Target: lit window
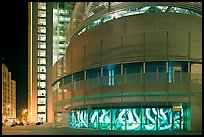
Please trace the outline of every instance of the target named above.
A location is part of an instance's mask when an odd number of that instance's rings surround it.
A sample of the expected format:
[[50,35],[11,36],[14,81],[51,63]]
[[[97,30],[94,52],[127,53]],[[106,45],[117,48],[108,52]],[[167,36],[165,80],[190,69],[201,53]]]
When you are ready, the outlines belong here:
[[46,72],[46,66],[38,66],[38,72]]
[[65,41],[66,40],[66,36],[59,36],[59,40],[61,41]]
[[46,112],[46,107],[44,106],[38,106],[38,112]]
[[46,82],[38,82],[38,86],[42,88],[45,88],[46,86]]
[[46,17],[46,11],[38,11],[38,17]]
[[46,3],[40,2],[38,4],[38,9],[46,9]]
[[46,49],[46,43],[44,42],[38,42],[38,48],[41,49]]
[[39,114],[37,115],[38,119],[37,117],[38,121],[42,122],[40,121],[46,121],[46,114]]
[[46,25],[46,19],[38,19],[38,25]]
[[46,90],[38,90],[38,96],[45,96],[46,94]]
[[41,80],[46,80],[46,74],[38,74],[38,78]]
[[38,27],[38,33],[46,33],[46,27]]
[[46,64],[46,58],[38,58],[38,64]]
[[46,35],[42,34],[38,34],[38,40],[41,41],[46,41]]
[[46,55],[46,51],[44,50],[38,50],[38,56],[43,57],[47,56]]
[[[45,104],[46,102],[46,98],[38,98],[38,104]],[[41,111],[44,112],[44,110]],[[39,110],[38,112],[40,112]]]

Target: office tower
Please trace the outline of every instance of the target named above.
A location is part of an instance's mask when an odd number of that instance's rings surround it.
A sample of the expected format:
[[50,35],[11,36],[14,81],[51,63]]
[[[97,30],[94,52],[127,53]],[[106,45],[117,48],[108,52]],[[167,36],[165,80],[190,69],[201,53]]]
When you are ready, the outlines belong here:
[[28,117],[29,121],[34,122],[41,121],[45,122],[52,123],[53,119],[52,100],[52,89],[51,85],[52,81],[52,75],[51,71],[53,63],[62,58],[65,53],[66,47],[66,42],[65,38],[66,36],[65,32],[71,13],[73,7],[72,4],[74,3],[62,2],[29,2],[29,29],[28,27],[29,35],[29,50],[28,57],[29,59],[28,66]]
[[[53,78],[53,97],[54,121],[55,125],[60,125],[75,128],[84,128],[108,130],[141,130],[145,131],[152,130],[169,130],[173,131],[180,130],[202,130],[202,44],[202,3],[198,2],[76,2],[67,31],[67,44],[66,55],[53,66],[53,70],[59,70],[52,72]],[[62,70],[57,69],[57,64],[64,65],[64,59],[66,63]],[[64,74],[61,78],[57,76],[58,72]]]
[[12,80],[11,75],[11,71],[10,73],[7,67],[3,62],[2,64],[2,123],[5,123],[11,121],[16,120],[16,81],[14,80]]

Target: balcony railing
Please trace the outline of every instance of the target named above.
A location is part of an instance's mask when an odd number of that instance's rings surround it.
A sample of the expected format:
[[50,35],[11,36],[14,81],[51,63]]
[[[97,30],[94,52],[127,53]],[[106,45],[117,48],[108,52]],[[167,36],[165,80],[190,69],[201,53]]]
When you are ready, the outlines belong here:
[[151,73],[139,74],[139,73],[123,75],[108,76],[95,78],[85,80],[74,82],[73,83],[73,91],[85,88],[92,88],[102,86],[116,86],[123,85],[136,84],[140,84],[147,83],[145,84],[152,83],[184,83],[189,82],[198,83],[202,83],[202,74],[192,73],[177,72],[173,73],[163,73],[159,72],[161,73]]

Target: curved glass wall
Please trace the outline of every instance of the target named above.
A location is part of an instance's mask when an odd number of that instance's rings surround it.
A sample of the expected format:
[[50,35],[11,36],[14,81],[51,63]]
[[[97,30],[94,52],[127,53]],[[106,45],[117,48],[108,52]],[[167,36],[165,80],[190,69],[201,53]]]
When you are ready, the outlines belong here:
[[[86,87],[89,88],[94,87],[101,86],[101,83],[104,86],[108,86],[121,85],[121,77],[122,79],[123,84],[145,83],[166,83],[185,82],[189,81],[191,79],[188,74],[190,74],[189,66],[188,62],[182,61],[154,61],[152,62],[148,62],[126,63],[122,65],[122,70],[124,71],[121,71],[121,65],[119,64],[109,65],[101,67],[89,69],[86,70]],[[78,90],[84,88],[84,83],[81,81],[85,80],[85,71],[81,71],[76,73],[68,75],[62,78],[55,82],[56,84],[53,83],[54,86],[60,82],[60,85],[65,85],[73,82],[73,91]]]

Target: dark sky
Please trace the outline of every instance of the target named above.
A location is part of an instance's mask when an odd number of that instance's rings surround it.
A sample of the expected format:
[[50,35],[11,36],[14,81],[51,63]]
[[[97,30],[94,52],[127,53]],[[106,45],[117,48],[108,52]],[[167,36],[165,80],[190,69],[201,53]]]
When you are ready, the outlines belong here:
[[27,94],[28,84],[27,80],[28,78],[28,69],[27,71],[28,65],[28,3],[26,2],[14,1],[8,1],[9,3],[4,5],[8,5],[7,9],[4,9],[4,12],[2,12],[3,17],[1,21],[2,25],[1,26],[2,30],[1,31],[1,37],[3,34],[3,46],[2,44],[3,49],[1,50],[2,54],[2,58],[4,58],[4,62],[8,68],[11,73],[11,75],[12,79],[16,81],[17,102],[17,114],[21,112],[23,108],[27,108],[27,100],[28,92]]

